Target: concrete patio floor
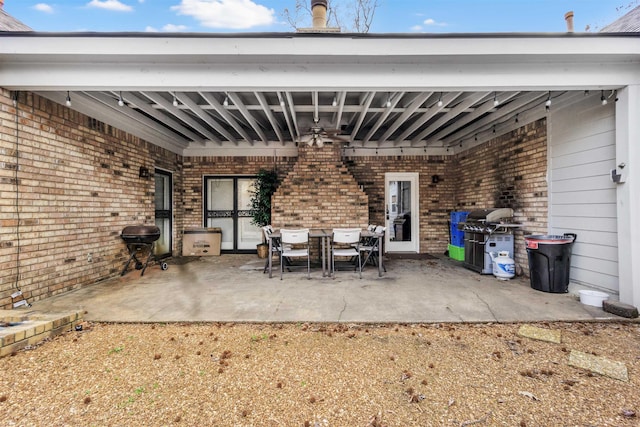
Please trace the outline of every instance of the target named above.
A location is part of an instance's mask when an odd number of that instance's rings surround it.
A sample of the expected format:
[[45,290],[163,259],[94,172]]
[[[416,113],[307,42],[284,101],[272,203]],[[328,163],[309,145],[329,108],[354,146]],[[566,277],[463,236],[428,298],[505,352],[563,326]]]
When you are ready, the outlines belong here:
[[200,321],[225,322],[352,322],[367,323],[388,322],[411,323],[455,322],[585,321],[613,319],[623,319],[599,309],[581,304],[575,294],[553,294],[533,290],[525,277],[506,281],[478,274],[462,267],[461,263],[448,258],[423,256],[419,259],[390,259],[386,261],[387,272],[381,278],[374,267],[365,268],[362,280],[352,271],[338,271],[335,278],[323,277],[320,269],[313,270],[311,280],[306,279],[306,270],[287,271],[282,281],[276,273],[271,280],[262,272],[264,261],[253,255],[223,255],[218,257],[178,258],[169,261],[169,269],[163,272],[157,264],[150,266],[142,278],[139,271],[131,270],[124,276],[87,286],[36,302],[26,310],[45,313],[83,310],[85,320],[111,322],[196,322]]

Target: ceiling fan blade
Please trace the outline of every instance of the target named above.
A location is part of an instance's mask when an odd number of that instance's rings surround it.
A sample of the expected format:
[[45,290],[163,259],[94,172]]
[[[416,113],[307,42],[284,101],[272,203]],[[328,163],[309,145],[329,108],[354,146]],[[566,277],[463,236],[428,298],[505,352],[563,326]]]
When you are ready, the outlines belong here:
[[351,141],[349,138],[340,136],[338,135],[333,135],[335,136],[330,136],[330,140],[331,139],[335,141],[338,141],[350,143]]
[[301,136],[298,142],[303,143],[307,143],[305,144],[311,145],[313,144],[314,136],[315,135],[309,134]]

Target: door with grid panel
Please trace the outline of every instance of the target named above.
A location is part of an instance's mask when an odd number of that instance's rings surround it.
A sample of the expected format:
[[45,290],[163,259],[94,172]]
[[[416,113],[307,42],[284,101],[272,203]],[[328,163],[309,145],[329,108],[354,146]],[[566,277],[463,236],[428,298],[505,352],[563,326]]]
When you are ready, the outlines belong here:
[[172,173],[158,169],[154,170],[155,188],[154,198],[155,210],[155,224],[161,231],[160,237],[155,243],[154,250],[156,257],[162,258],[172,256],[172,220],[173,216],[172,209]]
[[262,229],[251,224],[250,205],[251,190],[255,181],[254,177],[206,176],[205,181],[205,204],[204,221],[206,227],[216,227],[221,228],[222,232],[221,250],[228,252],[249,252],[256,251],[256,245],[262,242]]

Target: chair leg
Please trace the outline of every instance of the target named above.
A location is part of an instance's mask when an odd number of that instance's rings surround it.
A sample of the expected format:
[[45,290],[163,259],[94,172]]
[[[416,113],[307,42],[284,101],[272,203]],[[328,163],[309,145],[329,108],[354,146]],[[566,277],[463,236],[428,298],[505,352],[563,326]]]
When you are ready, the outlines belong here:
[[307,256],[307,274],[309,280],[310,278],[310,254],[308,251]]
[[283,266],[284,262],[283,261],[283,256],[281,251],[280,256],[280,278],[282,281],[283,277]]
[[362,279],[362,267],[360,253],[358,255],[358,260],[359,274],[359,278]]

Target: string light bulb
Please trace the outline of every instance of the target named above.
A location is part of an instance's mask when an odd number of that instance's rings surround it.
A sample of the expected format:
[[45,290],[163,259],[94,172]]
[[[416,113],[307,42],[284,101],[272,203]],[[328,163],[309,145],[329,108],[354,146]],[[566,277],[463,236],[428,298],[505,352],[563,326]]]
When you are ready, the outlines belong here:
[[497,99],[497,95],[495,91],[494,93],[494,98],[493,103],[494,107],[497,107],[500,103],[501,102]]
[[442,107],[443,105],[442,97],[442,93],[441,91],[437,104],[438,107]]
[[604,94],[604,91],[601,91],[601,103],[603,106],[607,105],[608,102]]
[[332,102],[332,106],[335,107],[337,106],[337,100],[335,96],[334,95]]
[[179,104],[177,99],[175,95],[173,95],[173,105],[174,107],[178,107]]
[[225,98],[223,102],[223,105],[226,109],[229,105],[229,101],[228,96],[225,96]]
[[552,103],[551,98],[551,93],[549,90],[548,97],[545,103],[545,107],[547,111],[550,109]]
[[118,101],[118,105],[121,107],[125,106],[124,105],[124,100],[123,100],[121,92],[120,92]]
[[69,91],[67,91],[67,95],[66,99],[65,104],[67,107],[71,107],[71,105],[72,105]]

